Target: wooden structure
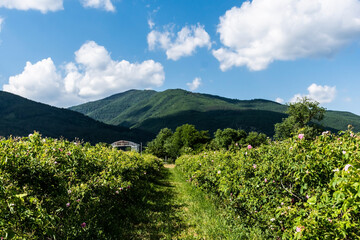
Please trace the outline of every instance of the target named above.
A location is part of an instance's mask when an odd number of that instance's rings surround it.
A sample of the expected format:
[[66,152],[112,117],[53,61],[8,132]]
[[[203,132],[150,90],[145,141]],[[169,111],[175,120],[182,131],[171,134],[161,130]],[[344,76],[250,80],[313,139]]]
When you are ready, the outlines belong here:
[[131,147],[131,149],[136,151],[139,152],[140,152],[140,144],[135,143],[130,141],[122,140],[118,140],[120,141],[117,141],[111,144],[112,146],[117,148],[118,147]]

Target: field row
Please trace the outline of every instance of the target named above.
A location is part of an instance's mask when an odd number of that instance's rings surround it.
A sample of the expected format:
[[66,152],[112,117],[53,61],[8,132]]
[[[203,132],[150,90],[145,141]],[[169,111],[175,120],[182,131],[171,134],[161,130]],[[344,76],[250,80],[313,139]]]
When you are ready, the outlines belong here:
[[128,223],[136,214],[135,205],[143,199],[144,194],[152,189],[149,182],[154,179],[162,168],[162,163],[158,158],[148,155],[141,156],[137,153],[119,151],[103,145],[92,146],[78,142],[72,142],[41,137],[37,132],[24,138],[0,139],[0,237],[6,239],[108,239],[121,236],[127,231]]
[[234,152],[226,151],[206,152],[196,155],[185,155],[176,160],[177,168],[187,176],[187,181],[209,193],[218,196],[225,207],[229,208],[229,217],[234,219],[242,230],[248,233],[248,238],[311,239],[358,239],[360,235],[360,158],[359,149],[360,137],[355,135],[350,130],[338,136],[325,132],[314,140],[306,140],[303,134],[281,142],[275,142],[256,148],[249,146],[245,149]]

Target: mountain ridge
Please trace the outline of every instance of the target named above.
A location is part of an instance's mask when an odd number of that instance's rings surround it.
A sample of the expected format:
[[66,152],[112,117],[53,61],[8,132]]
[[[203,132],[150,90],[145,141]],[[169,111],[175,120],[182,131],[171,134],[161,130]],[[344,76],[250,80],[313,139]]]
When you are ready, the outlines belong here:
[[109,125],[93,119],[78,112],[72,111],[68,109],[58,108],[30,100],[8,92],[0,91],[0,136],[7,136],[11,135],[16,136],[26,136],[34,131],[38,131],[44,136],[58,138],[63,137],[71,140],[78,139],[95,144],[99,142],[111,143],[121,139],[134,141],[138,142],[151,140],[154,136],[153,134],[136,129],[131,130],[125,127]]
[[[112,125],[122,126],[149,131],[155,134],[162,128],[167,127],[174,129],[178,126],[187,123],[193,124],[198,128],[202,130],[209,130],[211,133],[219,129],[230,127],[233,128],[240,128],[249,131],[257,131],[265,133],[269,136],[272,136],[274,132],[274,124],[282,121],[283,118],[288,117],[285,113],[287,106],[270,100],[263,99],[243,100],[227,98],[215,95],[190,92],[182,89],[169,89],[161,92],[157,92],[153,90],[131,90],[110,96],[104,99],[71,107],[71,110],[78,111],[88,116]],[[322,122],[326,129],[333,131],[345,130],[349,124],[353,125],[355,131],[360,131],[360,116],[344,111],[334,111],[330,110],[326,112],[324,120]],[[92,106],[91,111],[87,110]]]

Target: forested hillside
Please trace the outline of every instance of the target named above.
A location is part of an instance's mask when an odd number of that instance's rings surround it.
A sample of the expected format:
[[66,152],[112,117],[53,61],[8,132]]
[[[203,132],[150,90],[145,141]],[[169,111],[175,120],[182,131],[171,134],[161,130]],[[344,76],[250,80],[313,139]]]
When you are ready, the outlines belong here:
[[[287,106],[272,101],[260,99],[250,100],[242,100],[232,99],[206,94],[194,93],[179,89],[175,89],[158,92],[151,90],[132,90],[122,93],[100,100],[72,107],[69,109],[80,112],[97,120],[113,125],[129,127],[133,129],[139,129],[150,131],[155,134],[165,127],[175,130],[179,126],[187,123],[195,125],[197,129],[204,130],[208,130],[212,133],[219,129],[230,128],[261,132],[271,136],[274,134],[274,124],[281,122],[283,118],[288,117],[285,113]],[[352,113],[335,111],[327,111],[324,119],[321,123],[325,126],[325,129],[335,131],[342,130],[346,130],[349,124],[353,125],[355,131],[360,131],[360,117]]]
[[84,115],[67,109],[62,109],[35,102],[7,92],[0,91],[0,136],[26,136],[36,130],[40,132],[43,136],[60,138],[63,137],[72,140],[76,138],[93,143],[102,142],[111,143],[118,140],[123,139],[139,142],[144,142],[152,139],[154,135],[150,133],[135,129],[131,130],[125,127],[109,125],[102,123]]

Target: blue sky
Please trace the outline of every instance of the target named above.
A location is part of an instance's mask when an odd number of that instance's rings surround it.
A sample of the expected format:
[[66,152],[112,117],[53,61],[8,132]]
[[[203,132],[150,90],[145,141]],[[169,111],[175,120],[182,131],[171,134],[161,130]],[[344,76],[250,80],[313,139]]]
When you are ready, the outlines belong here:
[[61,107],[66,107],[98,99],[130,89],[153,89],[159,91],[176,88],[240,99],[262,98],[285,103],[302,96],[311,97],[329,110],[342,110],[360,114],[360,80],[360,0],[255,0],[251,1],[229,0],[14,0],[0,0],[0,85],[2,89],[34,100]]

